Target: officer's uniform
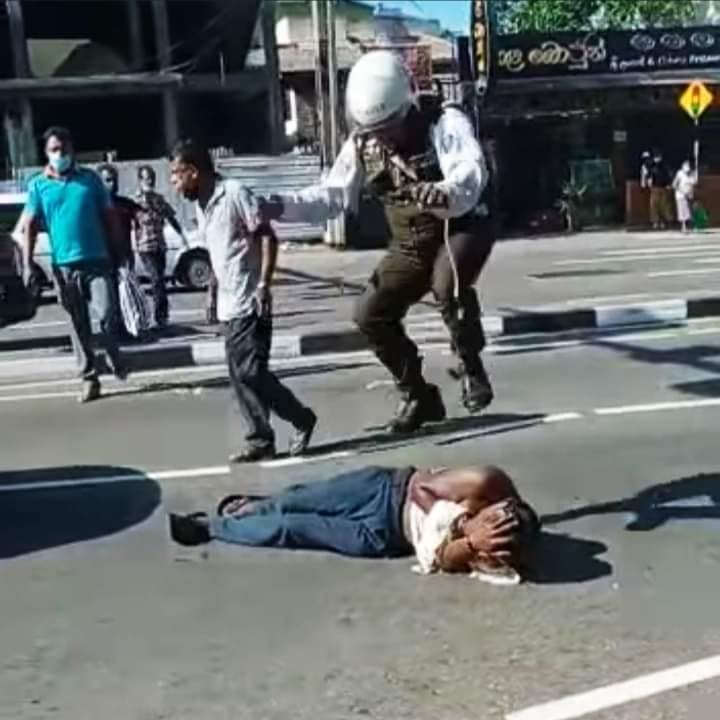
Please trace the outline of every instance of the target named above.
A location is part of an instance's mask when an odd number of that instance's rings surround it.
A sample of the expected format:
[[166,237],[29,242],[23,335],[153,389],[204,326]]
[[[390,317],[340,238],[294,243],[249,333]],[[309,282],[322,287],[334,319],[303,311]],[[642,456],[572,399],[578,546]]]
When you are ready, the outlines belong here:
[[[410,307],[431,290],[441,306],[441,314],[449,330],[453,347],[462,361],[469,378],[478,378],[487,390],[489,403],[492,394],[479,357],[485,343],[477,295],[473,286],[489,256],[496,235],[490,221],[488,175],[484,157],[467,116],[456,107],[413,108],[404,119],[405,142],[402,157],[394,156],[375,140],[351,136],[344,145],[330,173],[321,184],[281,197],[284,221],[322,222],[344,211],[357,212],[362,194],[381,203],[390,237],[388,253],[378,265],[356,307],[354,318],[377,356],[390,371],[406,397],[418,397],[427,386],[423,380],[417,347],[407,336],[401,322]],[[411,195],[412,188],[420,183],[434,183],[448,198],[448,208],[421,209]],[[449,223],[449,238],[459,275],[459,302],[455,302],[453,269],[444,244],[446,219]]]
[[[441,183],[443,178],[436,151],[431,141],[431,129],[440,117],[441,109],[412,113],[408,119],[410,152],[397,164],[386,150],[373,141],[360,143],[359,152],[366,174],[366,193],[382,202],[390,236],[389,251],[375,270],[365,291],[356,306],[354,320],[367,338],[373,350],[395,378],[401,390],[412,392],[423,383],[417,347],[407,336],[401,322],[410,307],[431,291],[440,305],[441,314],[450,334],[452,344],[469,375],[483,373],[479,355],[485,344],[477,295],[473,286],[490,254],[495,236],[484,197],[471,211],[460,217],[449,220],[449,238],[459,277],[459,297],[456,303],[454,274],[444,241],[445,221],[428,211],[420,209],[410,195],[411,188],[419,182]],[[490,194],[487,183],[482,195]]]

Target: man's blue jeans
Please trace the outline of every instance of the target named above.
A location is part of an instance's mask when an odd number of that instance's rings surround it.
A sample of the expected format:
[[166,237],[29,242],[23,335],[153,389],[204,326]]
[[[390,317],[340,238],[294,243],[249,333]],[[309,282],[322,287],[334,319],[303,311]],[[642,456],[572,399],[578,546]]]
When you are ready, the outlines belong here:
[[77,263],[65,266],[57,266],[53,268],[55,280],[60,301],[71,320],[71,341],[83,379],[89,380],[97,378],[100,370],[92,345],[92,334],[91,315],[99,322],[101,344],[105,350],[111,369],[116,370],[122,365],[115,335],[117,326],[116,315],[118,309],[109,266],[104,261]]
[[291,487],[276,495],[254,502],[247,512],[228,517],[216,517],[210,520],[210,534],[214,539],[243,545],[299,549],[323,549],[351,556],[376,558],[409,555],[412,549],[405,537],[402,526],[402,516],[410,470],[375,467],[368,467],[346,473],[326,481]]

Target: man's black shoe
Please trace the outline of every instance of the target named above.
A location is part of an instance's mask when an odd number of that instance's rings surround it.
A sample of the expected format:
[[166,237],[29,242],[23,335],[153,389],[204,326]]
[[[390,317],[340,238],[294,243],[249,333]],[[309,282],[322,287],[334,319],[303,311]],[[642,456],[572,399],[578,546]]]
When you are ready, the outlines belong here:
[[230,456],[229,461],[232,464],[243,464],[272,459],[276,456],[276,450],[274,445],[252,445],[245,448],[239,452]]
[[317,423],[317,417],[313,411],[308,409],[307,419],[302,427],[296,429],[295,433],[290,445],[289,452],[290,456],[299,456],[305,453],[309,445]]
[[477,374],[467,375],[463,378],[462,395],[462,402],[466,409],[471,413],[479,413],[488,407],[494,399],[494,394],[489,380],[484,370]]
[[211,539],[208,523],[208,517],[206,513],[200,512],[187,515],[169,514],[169,527],[171,538],[177,543],[184,546],[195,546],[208,543]]
[[439,390],[436,385],[427,384],[416,391],[404,395],[398,407],[395,418],[388,424],[388,431],[395,433],[408,433],[413,432],[427,422],[440,422],[446,418],[446,410]]

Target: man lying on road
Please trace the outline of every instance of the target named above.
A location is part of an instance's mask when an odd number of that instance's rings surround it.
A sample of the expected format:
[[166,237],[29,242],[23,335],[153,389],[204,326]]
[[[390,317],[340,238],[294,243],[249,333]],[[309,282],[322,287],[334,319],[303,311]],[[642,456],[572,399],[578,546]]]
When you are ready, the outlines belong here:
[[204,513],[169,516],[172,539],[183,545],[198,545],[214,540],[252,546],[300,549],[323,549],[350,556],[374,558],[417,555],[419,571],[425,574],[438,571],[476,574],[487,581],[505,584],[518,582],[524,569],[526,552],[539,532],[539,521],[534,511],[520,496],[509,476],[497,467],[420,470],[405,468],[367,467],[342,474],[326,481],[294,486],[270,497],[231,495],[219,504],[215,517]]

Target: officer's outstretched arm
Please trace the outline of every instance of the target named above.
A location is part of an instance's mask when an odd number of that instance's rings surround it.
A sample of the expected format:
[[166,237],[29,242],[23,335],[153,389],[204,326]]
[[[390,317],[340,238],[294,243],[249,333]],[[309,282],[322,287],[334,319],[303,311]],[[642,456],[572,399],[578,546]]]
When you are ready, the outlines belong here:
[[344,211],[356,211],[360,190],[364,181],[364,172],[359,158],[355,140],[351,137],[346,141],[329,173],[321,182],[294,193],[270,196],[268,203],[274,206],[270,219],[289,222],[302,222],[319,224],[336,217]]
[[460,217],[474,208],[478,203],[488,180],[488,171],[483,153],[468,117],[458,108],[446,108],[432,132],[432,138],[444,179],[435,185],[447,195],[448,200],[446,208],[433,209],[433,213],[442,218]]

